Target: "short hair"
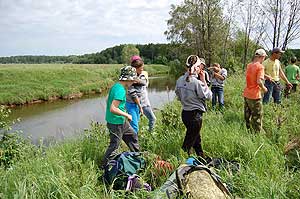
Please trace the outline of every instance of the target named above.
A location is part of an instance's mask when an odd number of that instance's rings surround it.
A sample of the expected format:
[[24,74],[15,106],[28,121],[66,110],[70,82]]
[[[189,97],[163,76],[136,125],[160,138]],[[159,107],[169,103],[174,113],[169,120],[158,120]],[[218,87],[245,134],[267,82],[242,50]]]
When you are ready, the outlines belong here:
[[131,66],[135,68],[138,68],[144,65],[144,64],[143,60],[139,59],[135,60],[131,62]]
[[293,64],[297,62],[297,57],[292,57],[291,59],[291,63],[293,63]]

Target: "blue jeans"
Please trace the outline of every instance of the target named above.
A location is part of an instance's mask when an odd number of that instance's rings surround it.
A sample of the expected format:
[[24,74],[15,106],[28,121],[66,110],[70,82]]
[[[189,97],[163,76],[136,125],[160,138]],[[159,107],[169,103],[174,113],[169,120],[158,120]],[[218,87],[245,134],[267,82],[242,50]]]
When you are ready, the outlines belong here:
[[151,106],[144,106],[143,108],[142,106],[144,114],[147,118],[149,122],[148,121],[149,127],[149,131],[152,131],[154,127],[156,119],[156,118],[152,110]]
[[263,103],[265,104],[269,102],[271,97],[272,96],[274,100],[274,103],[280,104],[281,102],[280,98],[281,92],[281,86],[279,81],[275,82],[267,80],[265,80],[265,85],[268,90],[264,95],[263,99]]
[[132,117],[132,121],[130,123],[131,126],[134,130],[137,135],[139,128],[139,127],[138,123],[140,119],[140,112],[137,104],[135,103],[126,102],[125,106],[128,114],[130,114]]
[[213,86],[211,87],[212,95],[212,107],[215,107],[217,102],[218,101],[220,108],[223,108],[224,106],[224,91],[223,87],[217,87]]

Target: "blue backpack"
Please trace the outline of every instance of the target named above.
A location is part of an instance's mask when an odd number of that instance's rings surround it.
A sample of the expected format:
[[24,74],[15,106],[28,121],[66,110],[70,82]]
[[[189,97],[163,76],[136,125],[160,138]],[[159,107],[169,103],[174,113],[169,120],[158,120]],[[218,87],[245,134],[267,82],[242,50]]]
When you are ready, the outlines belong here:
[[[136,185],[137,186],[141,186],[136,188],[138,188],[147,187],[146,183],[143,184],[145,185],[141,185],[141,183],[132,183],[134,178],[134,181],[139,181],[140,178],[136,174],[141,170],[145,168],[145,160],[140,156],[142,155],[138,152],[123,152],[115,157],[114,159],[109,161],[105,167],[104,171],[104,175],[103,175],[105,183],[112,186],[113,189],[118,190],[122,189],[124,190],[130,188],[129,192],[130,190],[134,190]],[[134,185],[134,186],[129,186],[129,184]]]

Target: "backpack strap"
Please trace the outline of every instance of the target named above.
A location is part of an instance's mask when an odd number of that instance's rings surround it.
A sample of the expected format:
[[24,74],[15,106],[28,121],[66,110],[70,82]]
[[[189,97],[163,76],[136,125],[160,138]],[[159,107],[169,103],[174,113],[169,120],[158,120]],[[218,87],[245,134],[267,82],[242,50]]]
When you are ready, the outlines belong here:
[[181,181],[179,177],[178,170],[179,169],[176,169],[175,174],[176,178],[176,182],[178,189],[180,195],[183,195],[183,190]]

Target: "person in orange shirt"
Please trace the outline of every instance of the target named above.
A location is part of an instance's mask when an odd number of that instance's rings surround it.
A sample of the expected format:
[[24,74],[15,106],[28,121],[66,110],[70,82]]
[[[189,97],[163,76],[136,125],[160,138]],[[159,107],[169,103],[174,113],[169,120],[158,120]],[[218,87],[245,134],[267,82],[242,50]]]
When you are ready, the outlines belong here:
[[262,129],[262,115],[263,111],[262,102],[262,92],[265,93],[267,92],[267,88],[264,85],[264,67],[262,63],[267,55],[264,49],[259,49],[255,51],[255,55],[252,62],[247,65],[246,74],[246,86],[243,93],[244,99],[244,117],[246,122],[246,126],[248,130],[253,130],[256,132],[260,132]]

